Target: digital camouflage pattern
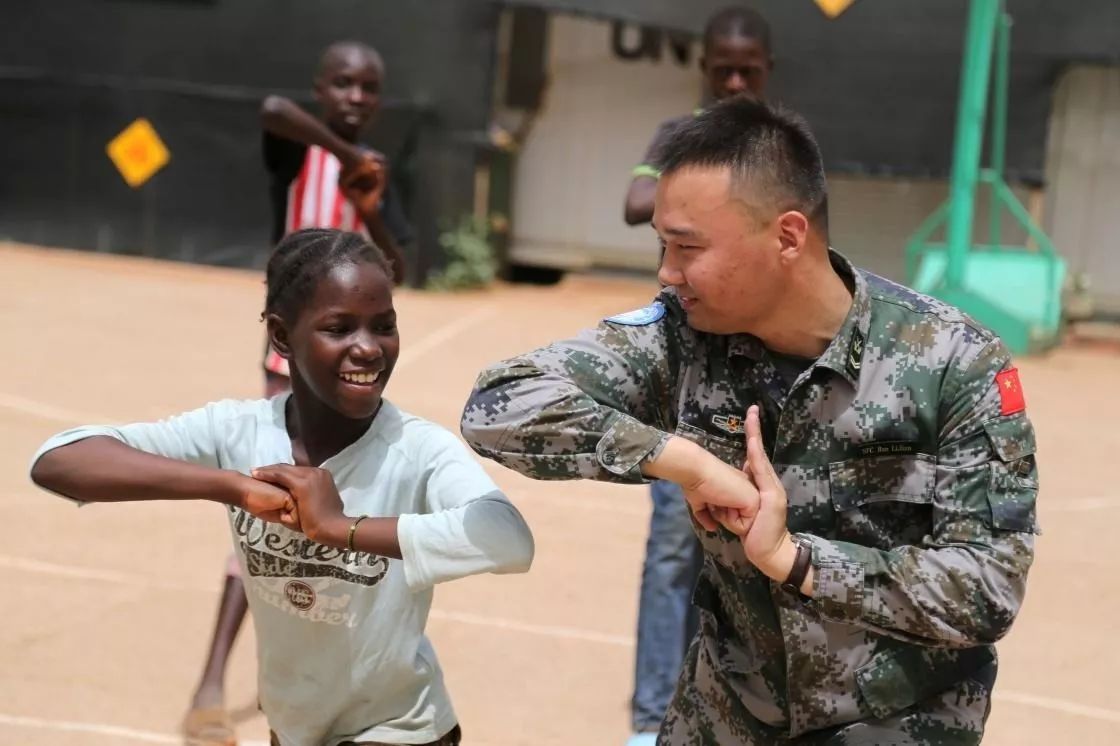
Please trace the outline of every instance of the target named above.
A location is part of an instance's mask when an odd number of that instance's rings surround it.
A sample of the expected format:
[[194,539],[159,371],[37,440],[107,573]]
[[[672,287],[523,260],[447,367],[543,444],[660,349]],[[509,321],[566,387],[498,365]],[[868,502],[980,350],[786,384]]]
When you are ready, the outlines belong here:
[[818,360],[787,387],[760,341],[748,335],[712,335],[692,330],[671,289],[658,296],[666,311],[644,326],[607,321],[577,337],[492,366],[482,373],[463,414],[462,433],[478,453],[533,478],[642,482],[640,467],[673,433],[696,442],[735,467],[745,458],[742,417],[750,404],[760,404],[765,447],[788,493],[788,528],[813,546],[814,599],[784,591],[747,562],[737,536],[698,530],[706,555],[695,597],[702,621],[659,738],[659,744],[959,744],[980,742],[997,668],[993,644],[1008,630],[1022,602],[1033,553],[1037,483],[1033,429],[1024,412],[1003,416],[996,375],[1011,366],[1010,355],[999,339],[950,306],[858,269],[834,253],[833,264],[853,288],[854,304],[838,335]]

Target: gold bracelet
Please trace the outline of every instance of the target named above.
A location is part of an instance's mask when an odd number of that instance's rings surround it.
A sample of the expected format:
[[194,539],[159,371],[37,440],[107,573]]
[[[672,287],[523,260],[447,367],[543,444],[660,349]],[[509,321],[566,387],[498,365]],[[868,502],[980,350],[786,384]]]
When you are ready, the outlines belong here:
[[358,526],[362,521],[370,516],[360,516],[354,520],[349,529],[347,541],[347,550],[350,552],[356,552],[353,542],[355,533]]

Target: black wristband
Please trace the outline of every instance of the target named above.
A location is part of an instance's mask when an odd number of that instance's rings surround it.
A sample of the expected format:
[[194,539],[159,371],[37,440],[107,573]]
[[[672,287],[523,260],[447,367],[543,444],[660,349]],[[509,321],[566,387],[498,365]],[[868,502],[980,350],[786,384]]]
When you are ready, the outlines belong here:
[[801,594],[801,586],[807,575],[812,562],[812,549],[810,545],[804,542],[794,539],[797,549],[793,565],[789,574],[786,579],[781,585],[783,589],[794,593]]

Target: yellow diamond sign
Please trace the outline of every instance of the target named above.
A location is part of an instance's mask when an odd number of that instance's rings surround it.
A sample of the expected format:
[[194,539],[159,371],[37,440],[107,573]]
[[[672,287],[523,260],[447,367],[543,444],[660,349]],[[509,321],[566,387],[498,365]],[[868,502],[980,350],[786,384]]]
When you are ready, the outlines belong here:
[[813,0],[822,11],[826,15],[831,19],[834,19],[850,7],[856,0]]
[[148,120],[144,118],[138,118],[108,143],[106,150],[109,157],[117,168],[128,185],[136,189],[146,182],[170,161],[170,153]]

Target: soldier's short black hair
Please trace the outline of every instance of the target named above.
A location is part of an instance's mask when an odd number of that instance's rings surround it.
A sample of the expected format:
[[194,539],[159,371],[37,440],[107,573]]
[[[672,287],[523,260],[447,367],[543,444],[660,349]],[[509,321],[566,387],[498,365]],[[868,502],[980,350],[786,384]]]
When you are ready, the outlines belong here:
[[716,39],[737,36],[755,39],[768,53],[772,53],[770,26],[764,17],[756,10],[743,6],[729,6],[717,12],[709,18],[703,33],[703,48],[706,53],[710,50]]
[[681,124],[659,148],[657,163],[663,177],[687,167],[725,167],[731,170],[733,188],[747,190],[766,207],[803,212],[819,229],[827,230],[827,187],[822,157],[815,138],[803,118],[792,112],[740,94],[716,103],[695,117]]

